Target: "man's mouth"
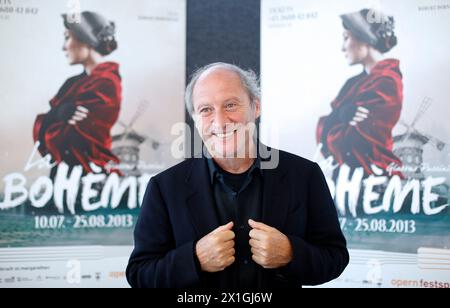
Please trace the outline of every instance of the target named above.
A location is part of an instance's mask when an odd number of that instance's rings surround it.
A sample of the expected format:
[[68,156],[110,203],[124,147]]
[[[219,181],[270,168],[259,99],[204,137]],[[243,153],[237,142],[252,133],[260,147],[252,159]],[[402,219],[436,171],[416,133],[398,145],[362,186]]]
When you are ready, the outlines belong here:
[[226,133],[212,133],[212,135],[222,139],[226,139],[232,136],[236,131],[237,130],[233,130],[233,131]]

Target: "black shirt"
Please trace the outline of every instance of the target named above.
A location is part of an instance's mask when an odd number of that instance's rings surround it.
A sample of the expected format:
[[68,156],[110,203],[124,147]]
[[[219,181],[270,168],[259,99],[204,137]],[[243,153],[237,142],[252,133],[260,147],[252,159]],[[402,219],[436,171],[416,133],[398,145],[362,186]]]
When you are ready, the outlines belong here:
[[226,287],[243,288],[253,288],[257,287],[259,265],[252,260],[252,255],[249,243],[249,237],[250,227],[248,223],[249,218],[260,222],[262,214],[262,187],[263,175],[260,165],[260,159],[257,158],[249,170],[242,174],[231,174],[222,169],[211,159],[207,159],[213,193],[216,205],[216,209],[220,224],[224,225],[232,221],[234,222],[233,232],[236,234],[235,242],[236,262],[224,271],[228,282]]

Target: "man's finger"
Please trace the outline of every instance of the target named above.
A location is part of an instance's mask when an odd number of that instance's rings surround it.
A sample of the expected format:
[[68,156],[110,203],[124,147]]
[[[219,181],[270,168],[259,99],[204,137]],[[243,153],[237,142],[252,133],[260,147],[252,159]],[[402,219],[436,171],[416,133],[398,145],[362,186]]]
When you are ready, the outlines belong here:
[[228,224],[221,226],[214,230],[213,233],[216,233],[224,231],[230,230],[232,229],[234,224],[233,222],[229,222]]
[[252,238],[249,241],[249,243],[250,247],[255,248],[259,248],[260,246],[260,244],[261,242]]
[[355,121],[351,121],[349,124],[349,125],[354,126],[358,125],[357,124]]
[[253,221],[255,220],[249,219],[248,224],[254,229],[265,231],[269,231],[273,228],[269,226],[264,224],[264,223]]
[[216,244],[223,244],[229,242],[231,243],[227,245],[231,245],[234,241],[235,237],[235,233],[232,231],[224,231],[220,232],[215,232],[210,234]]
[[227,264],[226,267],[227,267],[234,263],[235,261],[235,257],[233,256],[231,256],[228,260],[226,264]]
[[252,255],[252,260],[256,263],[262,266],[263,266],[263,263],[262,256],[258,255]]
[[263,250],[253,247],[251,249],[252,254],[256,256],[261,257],[263,256]]
[[226,250],[234,248],[235,244],[235,242],[230,240],[228,241],[226,241],[224,245],[224,249]]
[[226,253],[226,255],[230,256],[234,256],[236,252],[234,248],[230,248],[232,249],[228,249]]
[[71,120],[68,121],[68,124],[71,125],[76,125],[76,121],[75,121],[71,119]]
[[226,230],[228,231],[222,231],[222,235],[221,233],[220,237],[224,242],[230,241],[233,242],[235,241],[231,241],[235,239],[235,233],[232,231]]
[[265,231],[258,230],[256,229],[252,229],[249,233],[250,238],[255,240],[259,240],[258,241],[263,239],[264,235],[264,233]]

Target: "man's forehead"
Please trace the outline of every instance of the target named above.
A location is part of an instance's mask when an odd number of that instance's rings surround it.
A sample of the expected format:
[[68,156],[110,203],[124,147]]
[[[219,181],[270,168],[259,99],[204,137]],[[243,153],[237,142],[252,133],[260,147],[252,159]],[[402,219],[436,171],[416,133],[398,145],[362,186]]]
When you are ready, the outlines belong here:
[[225,94],[227,93],[236,95],[245,90],[243,86],[240,78],[238,74],[232,71],[224,69],[217,69],[210,72],[205,72],[198,80],[194,88],[193,93],[196,97],[213,94],[218,94],[220,93]]
[[232,81],[233,80],[241,81],[240,77],[238,73],[227,68],[225,67],[218,66],[210,68],[201,74],[196,84],[212,79],[224,79]]

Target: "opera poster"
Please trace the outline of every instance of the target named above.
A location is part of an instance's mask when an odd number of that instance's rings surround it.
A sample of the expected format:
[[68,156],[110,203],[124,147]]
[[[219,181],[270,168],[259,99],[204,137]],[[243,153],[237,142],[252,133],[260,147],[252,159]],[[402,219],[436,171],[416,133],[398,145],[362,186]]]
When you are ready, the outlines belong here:
[[341,286],[434,287],[449,286],[450,231],[450,125],[448,121],[450,92],[448,85],[450,44],[446,32],[450,25],[450,1],[350,1],[311,1],[263,0],[262,5],[262,111],[261,128],[262,140],[272,146],[280,148],[317,162],[325,173],[351,253],[351,264],[341,278],[333,283]]
[[145,0],[120,1],[92,0],[87,1],[7,0],[0,2],[0,99],[2,108],[0,126],[0,247],[5,248],[61,246],[131,246],[133,229],[146,186],[150,177],[178,162],[170,153],[170,146],[175,137],[171,133],[171,127],[176,123],[183,123],[185,118],[183,101],[185,78],[185,1]]

